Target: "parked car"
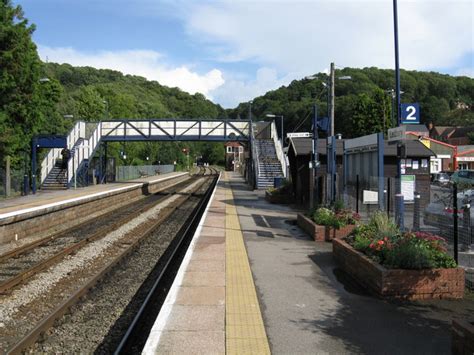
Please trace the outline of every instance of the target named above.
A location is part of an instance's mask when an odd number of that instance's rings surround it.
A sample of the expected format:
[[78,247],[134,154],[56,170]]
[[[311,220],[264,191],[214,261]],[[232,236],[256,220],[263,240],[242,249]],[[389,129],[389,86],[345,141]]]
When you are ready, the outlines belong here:
[[440,173],[435,173],[431,174],[431,183],[435,185],[444,186],[450,183],[450,177],[447,173],[443,172],[438,172]]
[[[440,235],[450,240],[453,238],[454,222],[453,218],[455,213],[452,202],[453,198],[452,193],[448,193],[444,192],[439,195],[435,194],[434,199],[424,210],[424,225],[435,227],[439,230]],[[469,189],[457,193],[457,199],[458,231],[460,239],[460,243],[466,245],[474,244],[474,189]]]
[[457,170],[459,171],[454,172],[452,176],[451,177],[451,182],[455,183],[470,184],[474,186],[474,170]]

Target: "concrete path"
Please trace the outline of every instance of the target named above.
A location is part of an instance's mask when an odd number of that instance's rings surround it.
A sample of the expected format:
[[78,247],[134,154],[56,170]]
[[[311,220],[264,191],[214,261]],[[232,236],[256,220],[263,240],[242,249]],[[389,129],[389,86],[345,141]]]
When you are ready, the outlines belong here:
[[332,257],[332,247],[330,243],[312,241],[297,227],[289,223],[296,219],[296,213],[288,207],[270,204],[264,201],[264,191],[250,191],[239,176],[233,175],[231,181],[236,205],[262,310],[267,334],[273,354],[350,354],[354,353],[373,354],[450,354],[451,339],[450,326],[452,318],[472,316],[474,312],[474,298],[471,294],[465,301],[440,301],[400,303],[389,302],[376,299],[354,284],[338,269]]

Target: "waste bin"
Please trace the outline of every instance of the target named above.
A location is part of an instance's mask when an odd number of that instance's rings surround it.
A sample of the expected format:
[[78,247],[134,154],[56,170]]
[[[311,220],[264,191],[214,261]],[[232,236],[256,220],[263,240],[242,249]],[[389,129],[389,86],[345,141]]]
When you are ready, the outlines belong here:
[[282,187],[285,179],[283,178],[285,177],[274,177],[274,188],[278,188]]

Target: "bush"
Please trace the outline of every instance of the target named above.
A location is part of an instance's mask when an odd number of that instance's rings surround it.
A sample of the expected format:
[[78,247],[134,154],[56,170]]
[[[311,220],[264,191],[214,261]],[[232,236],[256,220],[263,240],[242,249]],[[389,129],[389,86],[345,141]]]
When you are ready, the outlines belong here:
[[319,225],[323,225],[339,229],[349,224],[357,224],[360,219],[359,215],[349,210],[339,210],[335,212],[327,208],[317,208],[311,215],[314,222]]
[[319,208],[313,213],[312,217],[315,223],[321,225],[332,226],[334,222],[334,213],[330,210],[326,208]]
[[405,233],[401,233],[393,221],[388,218],[384,213],[376,213],[372,217],[368,224],[359,226],[354,231],[353,235],[346,240],[357,250],[362,252],[375,261],[388,268],[403,269],[453,268],[457,266],[453,258],[446,254],[446,241],[441,237],[425,232]]

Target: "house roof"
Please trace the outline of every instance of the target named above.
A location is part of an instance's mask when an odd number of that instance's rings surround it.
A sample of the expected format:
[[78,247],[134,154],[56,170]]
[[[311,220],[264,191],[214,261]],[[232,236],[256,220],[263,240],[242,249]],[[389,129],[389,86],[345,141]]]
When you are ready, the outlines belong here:
[[468,151],[474,150],[474,145],[460,145],[462,146],[457,146],[458,155],[459,154],[460,154],[464,153]]
[[[423,144],[417,140],[406,140],[405,142],[407,155],[413,157],[425,157],[436,156],[433,152]],[[301,155],[308,155],[312,153],[312,138],[290,138],[290,144],[289,149],[293,149],[296,156]],[[397,150],[396,144],[390,144],[385,140],[384,149],[384,156],[396,156]],[[326,139],[318,139],[318,154],[326,155]],[[343,155],[343,144],[344,140],[336,140],[337,155]]]
[[434,129],[437,133],[437,135],[441,136],[444,132],[445,131],[448,129],[451,129],[455,127],[447,126],[435,126]]
[[466,137],[468,133],[473,132],[474,132],[474,126],[469,126],[471,127],[457,127],[453,133],[451,134],[449,138],[459,138]]

